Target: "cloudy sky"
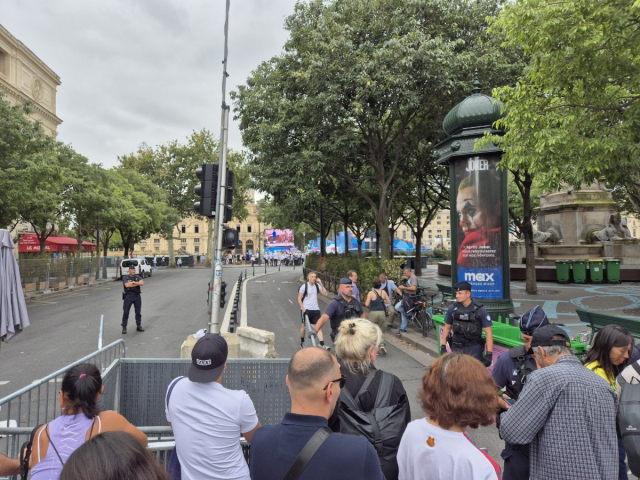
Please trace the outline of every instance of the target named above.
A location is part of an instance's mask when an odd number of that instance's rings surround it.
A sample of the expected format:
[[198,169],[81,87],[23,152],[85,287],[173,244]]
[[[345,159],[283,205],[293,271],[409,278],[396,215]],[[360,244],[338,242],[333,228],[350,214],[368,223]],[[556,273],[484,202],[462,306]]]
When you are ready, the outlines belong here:
[[[135,151],[141,142],[156,145],[175,139],[182,141],[194,130],[206,128],[220,135],[223,35],[226,0],[0,0],[0,23],[59,75],[62,82],[57,95],[57,115],[63,120],[57,139],[70,144],[93,162],[109,167],[117,164],[117,156]],[[249,74],[260,62],[280,53],[287,37],[283,27],[285,18],[293,12],[295,0],[230,0],[227,102],[230,103],[229,92],[245,82]],[[235,149],[243,148],[237,124],[231,123],[228,146]]]

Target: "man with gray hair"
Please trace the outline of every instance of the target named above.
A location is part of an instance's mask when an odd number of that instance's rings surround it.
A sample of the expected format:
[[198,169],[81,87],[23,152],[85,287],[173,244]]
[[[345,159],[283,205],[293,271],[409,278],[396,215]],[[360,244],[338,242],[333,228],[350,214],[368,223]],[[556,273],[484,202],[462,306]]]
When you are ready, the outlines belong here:
[[501,415],[500,433],[505,442],[514,445],[525,445],[530,443],[530,478],[534,480],[562,480],[571,478],[609,480],[618,478],[618,447],[616,435],[616,394],[605,380],[584,367],[577,357],[572,354],[569,337],[565,331],[554,325],[545,325],[534,332],[529,353],[534,355],[538,369],[530,374],[523,389],[514,405]]
[[301,480],[322,480],[334,478],[343,478],[353,480],[384,480],[376,451],[365,437],[332,433],[328,426],[328,419],[332,414],[346,380],[335,357],[325,350],[318,347],[309,347],[299,351],[291,358],[286,381],[291,397],[291,411],[285,414],[281,424],[260,428],[254,434],[251,445],[250,470],[252,480],[279,480],[289,477],[288,473]]

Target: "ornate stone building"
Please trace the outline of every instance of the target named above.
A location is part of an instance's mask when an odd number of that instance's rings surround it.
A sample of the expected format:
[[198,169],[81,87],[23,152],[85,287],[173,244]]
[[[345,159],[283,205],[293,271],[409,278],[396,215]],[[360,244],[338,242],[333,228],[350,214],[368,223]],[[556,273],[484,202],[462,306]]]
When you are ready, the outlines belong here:
[[56,114],[56,103],[57,87],[61,84],[60,77],[40,59],[26,46],[0,25],[0,90],[6,99],[14,104],[31,101],[33,110],[32,117],[37,121],[41,122],[47,134],[57,137],[57,127],[63,122]]

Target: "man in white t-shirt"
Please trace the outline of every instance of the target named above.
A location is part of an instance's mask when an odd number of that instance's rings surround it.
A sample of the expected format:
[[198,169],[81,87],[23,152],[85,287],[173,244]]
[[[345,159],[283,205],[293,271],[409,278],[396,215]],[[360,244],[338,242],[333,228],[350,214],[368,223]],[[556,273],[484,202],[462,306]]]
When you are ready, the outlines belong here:
[[179,377],[171,382],[168,388],[165,403],[167,420],[173,429],[178,457],[180,461],[182,480],[203,480],[207,479],[234,480],[250,480],[249,469],[243,455],[240,443],[241,434],[250,444],[254,433],[261,426],[252,401],[245,391],[228,390],[220,384],[226,365],[228,347],[224,338],[216,334],[208,334],[198,340],[192,351],[192,362],[187,378]]
[[[305,315],[307,316],[311,325],[315,325],[320,317],[321,313],[318,302],[318,293],[321,293],[328,298],[328,293],[319,280],[317,280],[315,271],[308,274],[308,282],[301,286],[298,293],[298,303],[301,309],[302,324],[300,328],[301,348],[305,348]],[[318,333],[318,339],[322,348],[329,351],[330,347],[325,346],[321,329]]]

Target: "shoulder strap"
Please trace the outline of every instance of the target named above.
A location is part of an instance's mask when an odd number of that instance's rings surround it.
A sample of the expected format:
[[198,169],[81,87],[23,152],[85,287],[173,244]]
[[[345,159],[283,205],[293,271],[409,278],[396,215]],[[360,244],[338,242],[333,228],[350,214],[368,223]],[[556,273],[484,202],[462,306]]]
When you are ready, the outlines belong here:
[[29,441],[24,443],[21,448],[19,456],[20,466],[21,470],[20,475],[21,480],[26,480],[30,467],[30,456],[31,456],[34,439],[37,432],[44,424],[40,424],[34,428],[31,432]]
[[317,293],[320,293],[320,287],[318,283],[316,281],[315,287],[316,285]]
[[304,300],[307,295],[307,292],[308,282],[305,282],[303,295],[302,300]]
[[166,407],[168,408],[171,395],[174,388],[177,383],[186,377],[182,376],[176,379],[171,383],[167,392],[166,399]]
[[45,428],[45,433],[49,442],[50,446],[53,447],[54,450],[59,459],[59,460],[64,467],[64,462],[61,457],[57,449],[51,439],[49,433],[49,426],[47,423],[47,425]]
[[387,407],[390,403],[391,396],[393,389],[394,379],[393,375],[387,372],[382,371],[382,375],[375,402],[375,408]]
[[323,444],[329,437],[333,433],[329,427],[320,427],[309,440],[298,455],[284,477],[284,480],[297,480],[303,472],[312,458]]
[[640,375],[640,364],[639,366],[638,361],[636,361],[632,363],[632,366],[636,372],[637,373]]

